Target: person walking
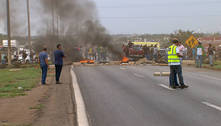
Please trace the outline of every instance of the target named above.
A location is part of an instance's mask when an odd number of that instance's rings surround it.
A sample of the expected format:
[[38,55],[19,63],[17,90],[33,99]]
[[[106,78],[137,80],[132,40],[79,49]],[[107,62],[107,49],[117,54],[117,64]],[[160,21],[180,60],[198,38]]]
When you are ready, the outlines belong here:
[[171,88],[175,89],[177,88],[175,82],[175,78],[176,74],[178,74],[179,82],[181,86],[180,87],[181,89],[188,88],[188,86],[184,84],[184,82],[182,72],[182,70],[180,58],[181,57],[183,56],[181,55],[179,49],[177,48],[179,44],[178,41],[179,40],[173,40],[173,45],[170,46],[168,52],[168,64],[170,67],[170,74],[169,78],[170,86]]
[[58,44],[57,46],[57,50],[54,52],[55,64],[56,76],[55,74],[56,80],[56,84],[61,84],[60,80],[60,76],[62,71],[63,63],[63,58],[65,58],[64,51],[63,53],[61,44]]
[[156,63],[158,59],[158,48],[156,44],[153,48],[153,58],[155,59],[153,59]]
[[209,44],[209,47],[207,53],[209,60],[210,66],[213,66],[213,61],[214,51],[214,47],[213,49],[212,44]]
[[41,81],[42,85],[46,85],[46,80],[48,68],[48,59],[47,48],[45,48],[42,50],[43,51],[39,53],[39,62],[42,72],[42,80]]
[[154,48],[152,44],[150,47],[150,60],[154,60],[153,59]]
[[196,67],[199,68],[201,68],[202,67],[203,59],[204,47],[203,47],[201,42],[199,42],[199,44],[196,49],[197,51],[196,63]]
[[144,53],[145,58],[148,60],[148,54],[147,49],[148,49],[146,45],[145,44],[142,48],[142,49]]
[[192,59],[195,60],[196,60],[196,48],[192,48]]

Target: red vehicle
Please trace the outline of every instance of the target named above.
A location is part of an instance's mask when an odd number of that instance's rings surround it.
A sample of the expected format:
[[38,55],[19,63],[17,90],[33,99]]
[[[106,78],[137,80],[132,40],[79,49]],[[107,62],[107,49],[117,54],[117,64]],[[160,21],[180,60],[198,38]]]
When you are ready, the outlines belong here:
[[135,60],[139,60],[139,59],[144,57],[144,52],[141,46],[130,45],[130,47],[128,44],[127,46],[123,46],[123,49],[126,57],[130,58],[129,59],[134,61]]
[[142,48],[143,47],[137,46],[131,46],[133,47],[129,48],[129,57],[140,57],[138,58],[144,57],[144,52]]

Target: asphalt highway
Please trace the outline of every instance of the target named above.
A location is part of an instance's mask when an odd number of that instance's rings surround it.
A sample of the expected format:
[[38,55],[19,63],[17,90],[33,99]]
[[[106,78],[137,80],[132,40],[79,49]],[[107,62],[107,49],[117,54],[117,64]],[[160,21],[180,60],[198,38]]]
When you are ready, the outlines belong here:
[[170,70],[167,66],[164,67],[147,65],[145,66],[106,66],[84,67],[76,67],[74,68],[83,97],[86,105],[86,109],[91,126],[221,126],[221,72],[203,69],[199,69],[190,67],[184,67],[183,70],[185,84],[191,86],[187,89],[181,89],[173,90],[167,87],[169,86],[168,77],[154,77],[153,72],[165,72]]

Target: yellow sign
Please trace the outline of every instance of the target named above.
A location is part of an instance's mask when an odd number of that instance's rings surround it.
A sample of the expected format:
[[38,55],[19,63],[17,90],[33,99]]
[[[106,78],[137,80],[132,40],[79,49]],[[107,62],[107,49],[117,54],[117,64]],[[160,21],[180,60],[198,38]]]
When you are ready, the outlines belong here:
[[197,46],[199,42],[198,41],[192,34],[189,39],[186,40],[186,44],[191,48],[195,48],[195,46]]
[[160,42],[131,42],[135,45],[139,45],[146,46],[144,45],[148,46],[148,47],[157,45],[158,48],[160,48]]

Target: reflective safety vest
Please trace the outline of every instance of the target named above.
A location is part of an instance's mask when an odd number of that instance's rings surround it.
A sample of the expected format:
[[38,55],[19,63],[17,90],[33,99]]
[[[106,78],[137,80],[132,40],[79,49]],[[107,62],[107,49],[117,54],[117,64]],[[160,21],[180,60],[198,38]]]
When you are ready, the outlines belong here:
[[177,46],[173,45],[171,45],[168,50],[168,64],[171,65],[180,65],[180,61],[181,62],[179,57],[177,55],[176,50]]

